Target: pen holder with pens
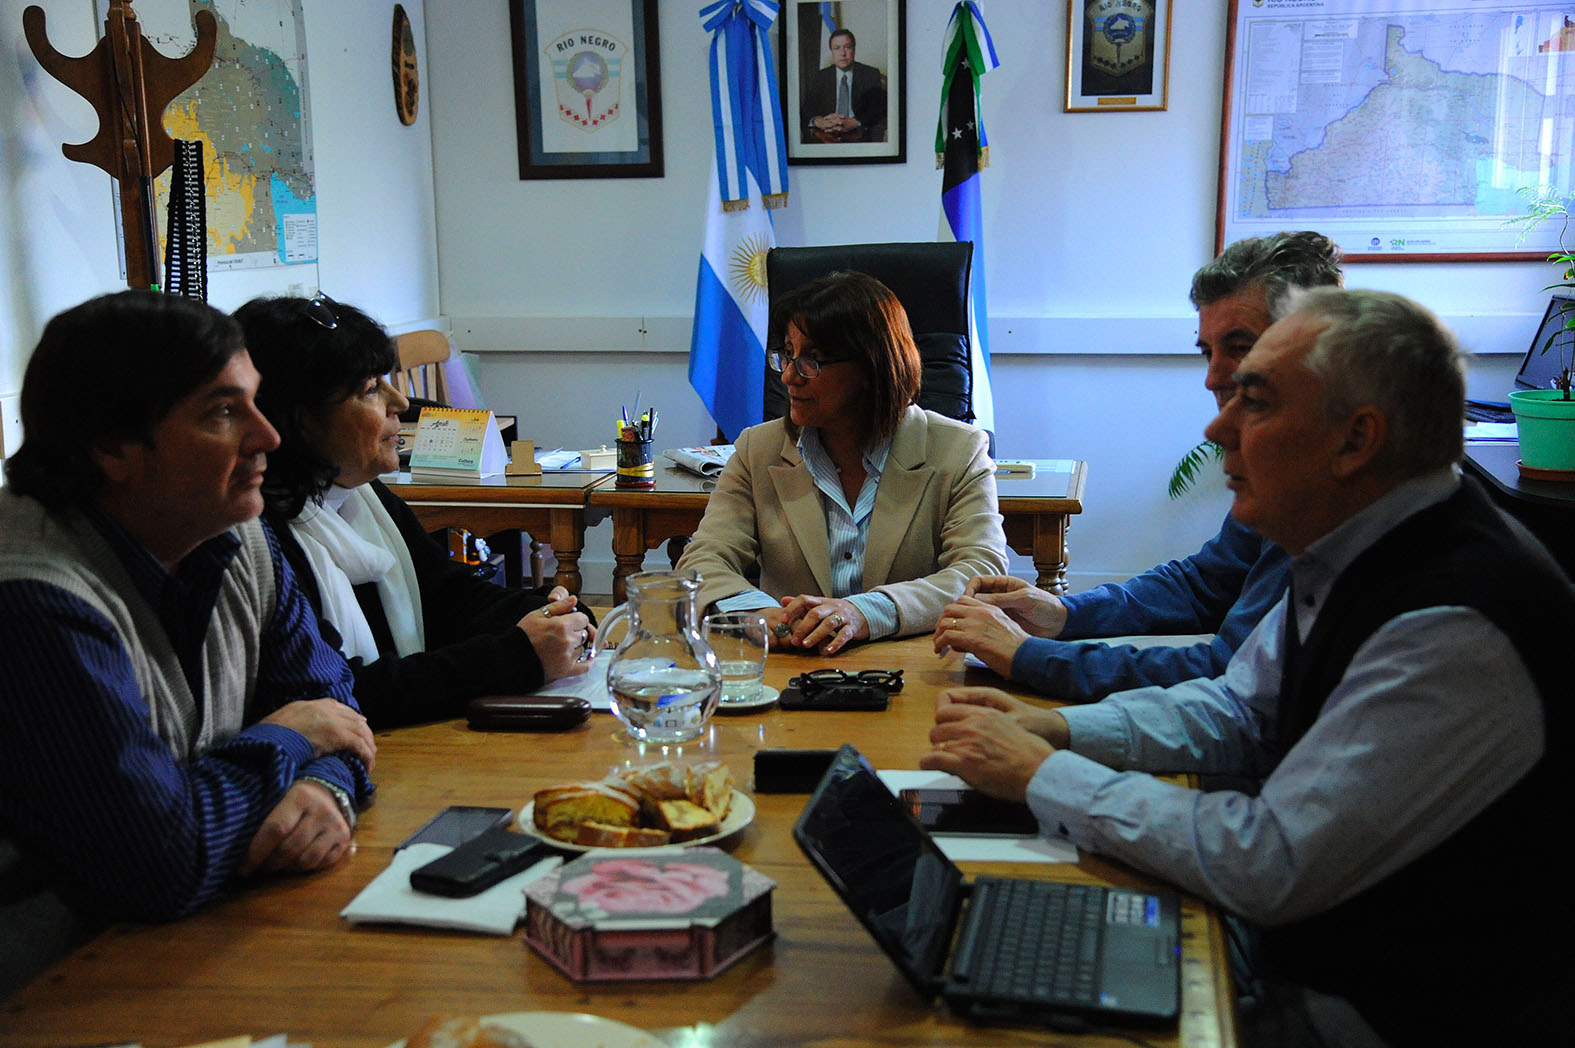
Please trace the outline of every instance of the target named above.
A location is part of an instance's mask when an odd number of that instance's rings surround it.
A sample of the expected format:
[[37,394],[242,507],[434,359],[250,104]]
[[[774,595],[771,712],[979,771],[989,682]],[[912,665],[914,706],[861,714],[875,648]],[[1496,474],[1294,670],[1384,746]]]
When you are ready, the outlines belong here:
[[648,439],[619,440],[617,442],[617,462],[615,486],[621,488],[654,488],[654,470],[653,441]]

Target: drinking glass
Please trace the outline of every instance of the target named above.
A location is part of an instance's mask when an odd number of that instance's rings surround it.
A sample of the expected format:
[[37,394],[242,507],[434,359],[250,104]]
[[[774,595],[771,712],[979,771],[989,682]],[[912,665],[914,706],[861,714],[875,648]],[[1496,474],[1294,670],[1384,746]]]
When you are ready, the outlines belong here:
[[743,612],[719,612],[706,616],[704,623],[704,636],[717,657],[722,676],[721,706],[755,703],[760,696],[769,643],[767,625],[764,616],[756,611]]

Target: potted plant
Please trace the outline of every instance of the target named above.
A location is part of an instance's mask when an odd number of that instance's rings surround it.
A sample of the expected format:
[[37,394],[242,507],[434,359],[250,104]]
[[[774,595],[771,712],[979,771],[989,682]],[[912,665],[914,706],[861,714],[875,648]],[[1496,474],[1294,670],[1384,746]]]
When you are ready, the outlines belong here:
[[1209,440],[1204,440],[1186,454],[1174,469],[1167,486],[1168,497],[1173,500],[1178,499],[1194,485],[1204,468],[1214,462],[1223,460],[1223,448]]
[[1546,353],[1557,347],[1559,363],[1553,388],[1542,390],[1515,390],[1508,395],[1519,433],[1522,470],[1567,472],[1575,480],[1575,399],[1570,392],[1575,371],[1575,298],[1567,297],[1568,291],[1575,291],[1575,257],[1566,241],[1571,216],[1565,199],[1521,190],[1531,199],[1528,215],[1517,220],[1528,231],[1548,219],[1561,223],[1557,250],[1548,257],[1563,279],[1543,289],[1567,292],[1555,298],[1564,323],[1550,334],[1539,352]]

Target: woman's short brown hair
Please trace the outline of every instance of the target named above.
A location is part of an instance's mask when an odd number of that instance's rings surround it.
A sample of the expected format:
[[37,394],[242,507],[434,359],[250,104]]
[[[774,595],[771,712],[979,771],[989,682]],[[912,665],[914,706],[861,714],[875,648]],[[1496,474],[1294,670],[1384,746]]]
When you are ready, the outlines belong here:
[[[905,309],[888,287],[874,278],[859,272],[838,270],[784,294],[774,305],[771,330],[784,334],[790,322],[831,360],[851,360],[863,370],[867,383],[866,405],[861,436],[866,446],[892,437],[907,406],[914,402],[920,389],[921,362]],[[799,430],[788,417],[785,422],[790,435],[796,438]]]

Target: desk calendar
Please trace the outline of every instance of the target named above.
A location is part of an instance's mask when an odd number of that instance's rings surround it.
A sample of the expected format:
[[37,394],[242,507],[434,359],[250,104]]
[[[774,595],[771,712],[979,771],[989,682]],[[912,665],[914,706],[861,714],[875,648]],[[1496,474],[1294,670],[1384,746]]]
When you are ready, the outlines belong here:
[[414,479],[477,479],[502,473],[505,466],[505,455],[500,432],[491,411],[425,406],[420,416],[411,454],[411,474]]

